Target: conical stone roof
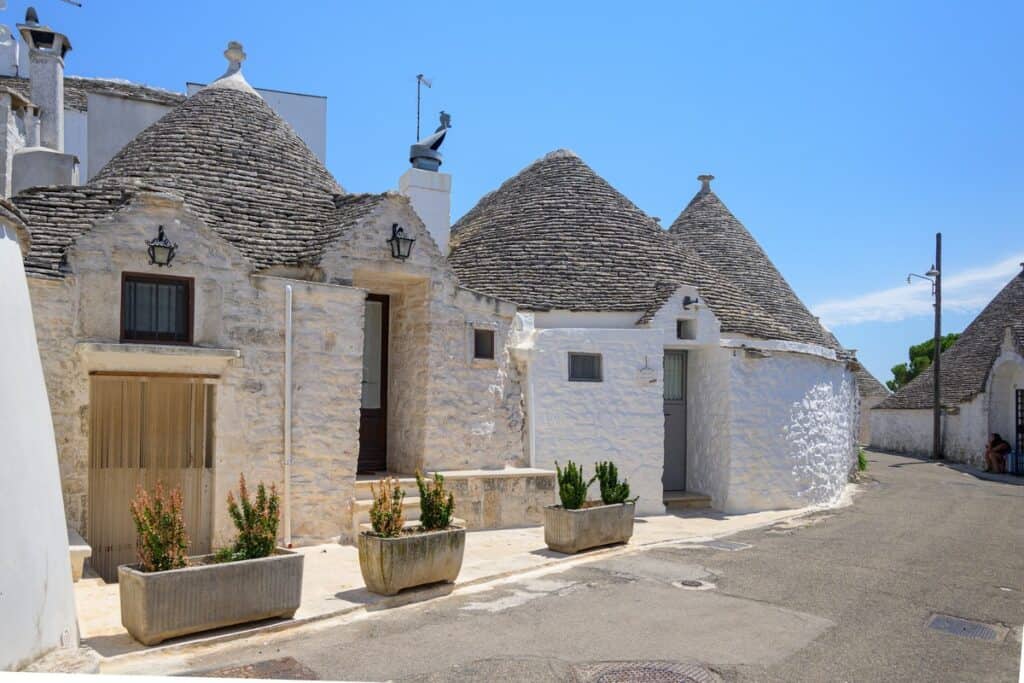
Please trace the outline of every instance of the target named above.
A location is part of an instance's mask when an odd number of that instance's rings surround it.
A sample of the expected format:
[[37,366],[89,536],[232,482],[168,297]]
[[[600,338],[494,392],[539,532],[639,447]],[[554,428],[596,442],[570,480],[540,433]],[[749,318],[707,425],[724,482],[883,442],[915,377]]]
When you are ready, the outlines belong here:
[[641,313],[638,322],[645,322],[679,284],[695,284],[727,330],[778,339],[795,339],[794,335],[746,297],[691,250],[669,237],[661,227],[569,150],[557,150],[530,165],[486,196],[452,227],[449,261],[464,286],[512,301],[529,310],[610,311],[635,311]]
[[[968,326],[954,344],[941,354],[941,404],[953,405],[967,401],[985,390],[990,370],[999,353],[1008,327],[1019,353],[1024,354],[1024,270],[1013,277],[996,296]],[[899,409],[921,409],[933,407],[934,368],[930,367],[876,407]]]
[[840,348],[834,337],[826,331],[798,297],[753,236],[736,218],[713,191],[705,184],[671,225],[669,232],[698,253],[714,268],[739,287],[750,300],[768,312],[780,323],[793,331],[801,341],[835,349]]
[[166,191],[179,196],[215,233],[237,247],[258,269],[281,264],[316,264],[324,246],[338,236],[343,229],[382,200],[381,195],[348,195],[290,126],[246,83],[238,70],[201,89],[140,134],[114,156],[85,187],[32,188],[13,199],[25,215],[33,234],[40,233],[37,249],[26,260],[26,267],[40,275],[59,274],[57,261],[74,238],[89,228],[97,218],[118,208],[140,190]]

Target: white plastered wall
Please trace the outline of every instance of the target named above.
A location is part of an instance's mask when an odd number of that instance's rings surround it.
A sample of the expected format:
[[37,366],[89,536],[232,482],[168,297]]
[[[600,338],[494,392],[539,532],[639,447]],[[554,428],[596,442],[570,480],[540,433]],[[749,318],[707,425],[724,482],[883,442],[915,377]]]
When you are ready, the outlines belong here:
[[[583,465],[585,476],[592,476],[596,462],[606,460],[615,461],[621,476],[628,479],[632,495],[638,496],[637,509],[640,514],[659,514],[664,512],[662,482],[664,455],[663,435],[664,431],[662,375],[663,344],[661,329],[534,328],[531,314],[520,314],[517,353],[526,368],[530,430],[531,465],[553,470],[556,462],[563,466],[570,460]],[[603,381],[599,382],[568,382],[568,352],[601,353]],[[599,496],[595,483],[590,492],[591,499]]]
[[11,227],[0,223],[0,310],[5,324],[0,329],[0,375],[5,379],[0,387],[0,431],[4,436],[0,459],[4,465],[0,483],[0,515],[4,541],[0,550],[0,661],[0,670],[16,669],[60,646],[75,647],[78,639],[67,538],[56,445],[18,238]]

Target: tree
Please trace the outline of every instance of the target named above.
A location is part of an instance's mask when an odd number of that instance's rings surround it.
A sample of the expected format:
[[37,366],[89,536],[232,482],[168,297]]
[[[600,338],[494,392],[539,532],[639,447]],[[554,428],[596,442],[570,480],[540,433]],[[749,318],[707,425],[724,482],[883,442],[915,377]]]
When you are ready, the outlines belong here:
[[[908,352],[909,362],[896,365],[892,367],[893,379],[885,382],[889,389],[895,392],[907,384],[929,367],[934,359],[934,339],[931,338],[924,342],[911,346]],[[944,353],[960,337],[959,333],[950,333],[941,338],[941,348]]]

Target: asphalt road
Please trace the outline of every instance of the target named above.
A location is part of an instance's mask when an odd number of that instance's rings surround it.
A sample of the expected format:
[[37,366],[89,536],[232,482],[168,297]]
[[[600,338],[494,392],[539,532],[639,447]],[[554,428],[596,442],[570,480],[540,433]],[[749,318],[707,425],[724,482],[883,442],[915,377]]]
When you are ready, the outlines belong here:
[[[750,547],[727,549],[682,544],[657,547],[475,591],[464,591],[427,603],[375,613],[347,624],[312,626],[282,634],[257,647],[228,646],[197,657],[180,658],[176,665],[204,675],[265,676],[351,680],[488,681],[638,680],[644,671],[650,680],[887,681],[1018,681],[1024,613],[1024,486],[983,480],[935,463],[871,453],[870,478],[852,506],[729,538]],[[925,627],[935,613],[993,624],[996,639],[988,641],[952,635]]]

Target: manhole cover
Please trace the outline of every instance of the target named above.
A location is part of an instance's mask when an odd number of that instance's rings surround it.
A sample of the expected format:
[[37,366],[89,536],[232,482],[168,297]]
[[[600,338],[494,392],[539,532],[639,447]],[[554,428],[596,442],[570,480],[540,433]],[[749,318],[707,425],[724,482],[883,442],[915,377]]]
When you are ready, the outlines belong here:
[[698,580],[681,580],[678,582],[682,587],[696,588],[700,587],[704,584]]
[[283,680],[318,680],[317,674],[303,665],[292,657],[285,657],[277,659],[266,660],[244,665],[223,668],[195,673],[188,675],[214,678],[278,679]]
[[708,669],[698,664],[666,661],[637,661],[633,662],[609,662],[578,667],[581,681],[588,683],[718,683],[721,679]]
[[703,542],[700,545],[711,548],[728,551],[738,551],[752,547],[751,544],[733,541],[723,540],[712,540]]
[[927,623],[927,627],[936,630],[949,634],[969,638],[990,641],[1002,640],[1006,632],[1003,627],[941,614],[934,614]]

